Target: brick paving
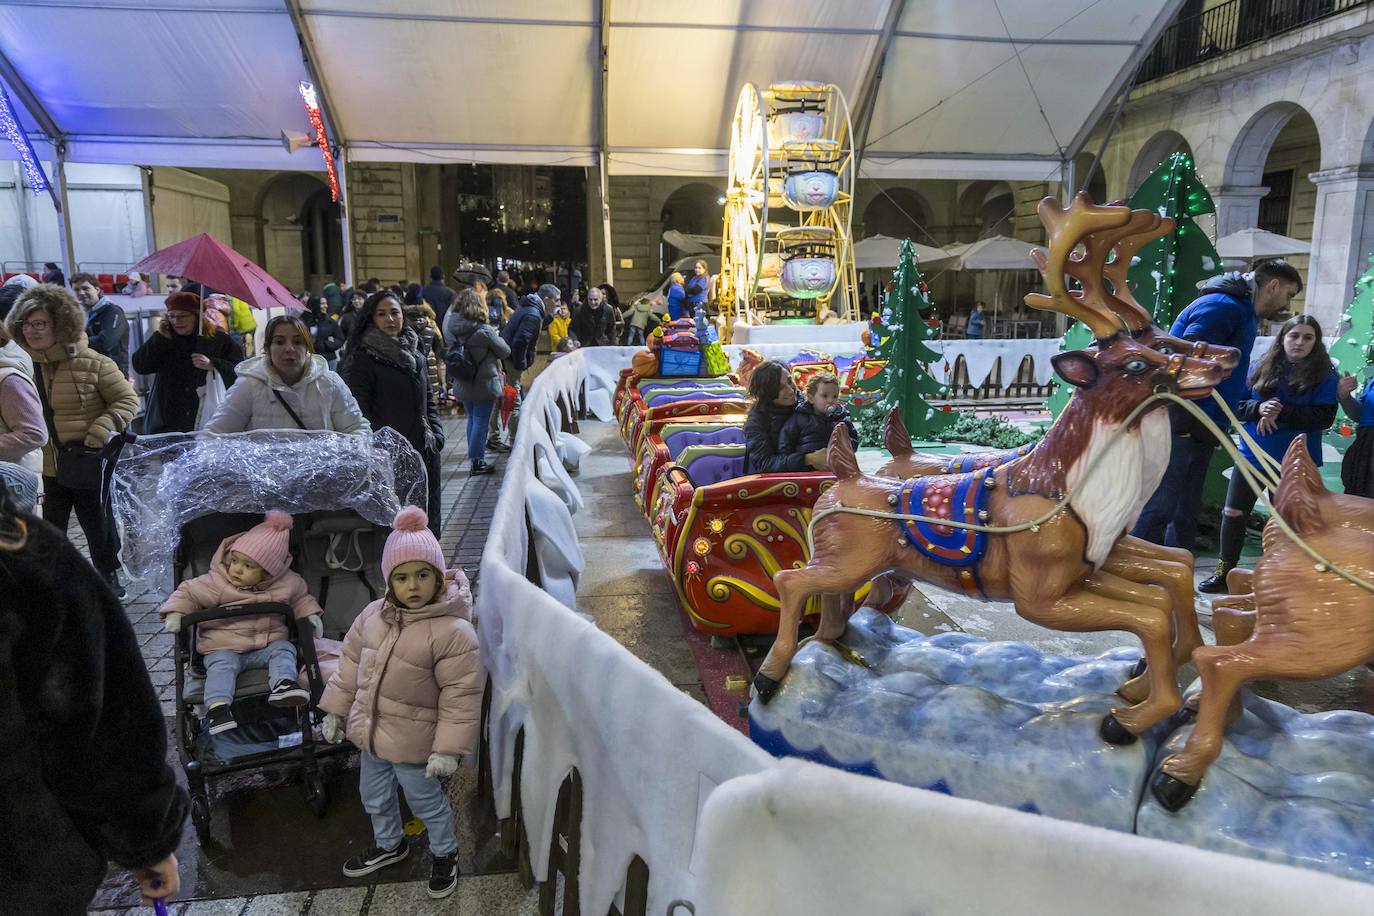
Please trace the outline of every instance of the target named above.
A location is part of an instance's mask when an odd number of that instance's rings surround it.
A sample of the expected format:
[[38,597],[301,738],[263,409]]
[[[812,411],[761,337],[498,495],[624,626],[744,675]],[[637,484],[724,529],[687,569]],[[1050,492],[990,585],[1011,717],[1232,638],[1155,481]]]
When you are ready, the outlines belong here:
[[[183,865],[183,898],[168,908],[172,916],[251,916],[323,914],[349,916],[386,913],[483,914],[498,916],[533,913],[537,895],[526,891],[514,874],[473,874],[466,868],[457,893],[442,902],[427,899],[423,880],[388,884],[386,871],[379,872],[371,882],[348,882],[340,876],[339,886],[295,891],[288,882],[273,888],[274,869],[260,878],[253,874],[253,889],[265,892],[257,895],[193,900],[195,878],[188,881],[186,837],[178,853]],[[488,461],[496,466],[496,474],[469,477],[464,431],[466,418],[449,416],[443,420],[448,444],[444,453],[441,542],[450,564],[463,568],[477,588],[480,557],[488,535],[505,464],[504,456],[488,454]],[[157,582],[125,581],[127,595],[124,603],[166,718],[170,743],[174,741],[174,638],[163,629],[157,611],[166,593]],[[450,785],[461,839],[471,831],[465,829],[475,778],[462,770]],[[128,873],[113,868],[107,885],[97,897],[97,906],[129,902]],[[343,857],[339,850],[321,847],[320,854],[333,869]],[[91,911],[108,915],[150,912],[146,909],[118,907]],[[68,535],[84,551],[85,541],[74,517]],[[299,820],[301,830],[311,830],[311,817],[307,813]],[[194,833],[188,820],[184,831],[194,845]],[[356,779],[351,776],[352,791],[356,796]]]

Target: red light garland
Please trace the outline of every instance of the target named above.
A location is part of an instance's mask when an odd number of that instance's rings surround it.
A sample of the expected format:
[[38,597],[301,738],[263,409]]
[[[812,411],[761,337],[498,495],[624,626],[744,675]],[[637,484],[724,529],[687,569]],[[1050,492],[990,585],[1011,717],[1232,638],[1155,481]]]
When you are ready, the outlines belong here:
[[315,132],[316,144],[322,152],[333,202],[338,202],[340,195],[340,191],[335,160],[329,143],[315,89],[309,81],[300,81],[299,90],[306,107],[311,124]]

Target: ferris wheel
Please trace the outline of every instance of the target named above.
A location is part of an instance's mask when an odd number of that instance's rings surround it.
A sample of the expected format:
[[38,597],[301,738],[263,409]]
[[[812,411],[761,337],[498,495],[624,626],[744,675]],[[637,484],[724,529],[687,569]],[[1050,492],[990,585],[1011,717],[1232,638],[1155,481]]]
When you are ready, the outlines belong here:
[[773,84],[761,92],[753,83],[742,87],[732,123],[723,232],[723,257],[718,293],[726,319],[725,333],[728,337],[736,320],[755,325],[785,315],[809,314],[817,320],[853,320],[857,312],[857,283],[850,236],[854,181],[854,160],[849,112],[841,90],[833,84],[792,81]]

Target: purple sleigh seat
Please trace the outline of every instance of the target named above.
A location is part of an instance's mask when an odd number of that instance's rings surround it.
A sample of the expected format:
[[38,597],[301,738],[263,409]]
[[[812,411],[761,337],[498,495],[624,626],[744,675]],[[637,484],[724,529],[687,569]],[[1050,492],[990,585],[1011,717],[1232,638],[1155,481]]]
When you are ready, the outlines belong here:
[[727,389],[700,389],[682,392],[663,392],[646,396],[644,400],[646,407],[659,407],[669,404],[683,401],[720,400],[740,399],[744,396],[742,390],[735,388]]
[[733,382],[727,378],[705,379],[682,378],[648,382],[643,382],[637,387],[641,397],[647,399],[654,391],[666,389],[682,389],[689,388],[698,389],[731,388],[735,387]]
[[743,428],[736,426],[707,430],[680,429],[667,436],[664,442],[672,459],[676,459],[685,448],[694,445],[744,445]]
[[676,463],[686,471],[694,486],[699,487],[742,476],[744,464],[745,449],[743,445],[701,445],[687,445],[678,457]]

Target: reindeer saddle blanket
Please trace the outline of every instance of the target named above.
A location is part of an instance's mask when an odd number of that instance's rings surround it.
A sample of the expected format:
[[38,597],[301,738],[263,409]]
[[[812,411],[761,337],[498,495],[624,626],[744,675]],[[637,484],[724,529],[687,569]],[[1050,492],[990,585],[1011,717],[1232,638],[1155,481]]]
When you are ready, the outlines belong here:
[[[990,488],[984,482],[992,476],[986,468],[971,472],[916,478],[904,482],[897,498],[896,511],[904,515],[918,515],[973,524],[987,523]],[[900,522],[907,539],[916,550],[940,564],[953,567],[973,567],[981,560],[986,548],[987,536],[985,532],[927,521],[905,519]]]
[[1001,451],[966,453],[952,457],[944,466],[943,474],[962,474],[991,467],[999,467],[1027,454],[1032,450],[1033,445],[1026,445],[1015,449]]

